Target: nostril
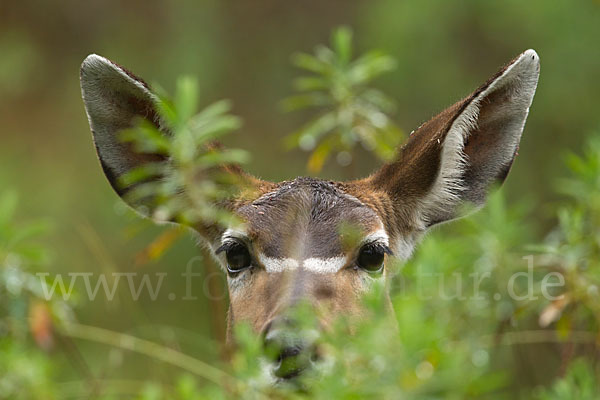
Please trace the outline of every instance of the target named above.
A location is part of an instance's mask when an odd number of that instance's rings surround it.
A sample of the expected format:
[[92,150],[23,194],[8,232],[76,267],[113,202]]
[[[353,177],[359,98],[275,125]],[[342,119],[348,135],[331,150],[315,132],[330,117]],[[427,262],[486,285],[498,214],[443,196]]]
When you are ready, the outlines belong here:
[[281,362],[287,358],[299,356],[303,352],[304,346],[300,339],[280,331],[272,331],[266,335],[263,342],[267,353],[274,361]]
[[302,329],[294,324],[294,320],[279,317],[266,324],[263,330],[263,343],[267,357],[271,360],[271,371],[277,377],[284,379],[290,379],[296,376],[312,366],[316,365],[320,359],[317,348],[317,342],[319,335],[318,331],[311,329]]
[[285,359],[290,357],[294,357],[300,355],[303,349],[301,346],[290,346],[292,347],[287,347],[283,348],[279,354],[278,359],[279,361],[283,361]]
[[282,348],[279,353],[273,367],[273,372],[275,376],[285,379],[291,379],[297,376],[311,365],[310,357],[307,351],[302,346],[290,346]]
[[314,364],[320,361],[321,358],[317,351],[312,351],[310,354],[310,362]]

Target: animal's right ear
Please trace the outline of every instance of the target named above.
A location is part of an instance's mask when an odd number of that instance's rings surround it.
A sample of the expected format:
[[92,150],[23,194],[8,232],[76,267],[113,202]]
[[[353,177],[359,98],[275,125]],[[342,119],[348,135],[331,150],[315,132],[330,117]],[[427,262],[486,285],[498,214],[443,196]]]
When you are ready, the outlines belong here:
[[375,190],[386,192],[392,203],[396,220],[412,229],[422,230],[436,224],[462,216],[463,205],[468,204],[478,207],[483,205],[491,187],[504,181],[516,156],[521,136],[538,81],[539,71],[539,58],[535,51],[529,49],[517,57],[471,94],[431,119],[412,133],[406,144],[401,148],[397,160],[386,165],[365,181]]
[[[119,178],[128,172],[142,165],[152,162],[167,162],[166,157],[156,154],[141,154],[134,151],[131,144],[122,142],[119,137],[119,132],[125,129],[133,127],[137,118],[144,118],[159,126],[158,115],[155,110],[156,97],[150,90],[146,83],[115,63],[98,55],[92,54],[83,61],[80,72],[80,79],[82,94],[98,157],[104,172],[114,190],[122,197],[126,194],[128,188],[122,185]],[[139,210],[139,204],[129,204]]]

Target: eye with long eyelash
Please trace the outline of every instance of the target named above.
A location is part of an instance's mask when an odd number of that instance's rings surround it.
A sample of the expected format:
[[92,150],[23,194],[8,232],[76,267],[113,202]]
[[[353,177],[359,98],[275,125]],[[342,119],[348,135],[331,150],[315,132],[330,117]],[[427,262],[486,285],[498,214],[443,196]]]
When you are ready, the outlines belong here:
[[232,240],[224,243],[215,251],[216,255],[222,252],[226,252],[227,268],[228,274],[232,276],[252,266],[252,258],[246,245],[236,240]]
[[231,249],[236,246],[242,245],[243,247],[243,244],[236,240],[229,240],[225,242],[220,246],[220,247],[215,250],[215,254],[219,254],[225,251],[225,252]]
[[356,259],[356,265],[369,273],[380,273],[383,269],[384,260],[385,254],[392,255],[391,249],[385,244],[378,242],[371,242],[363,245],[359,250]]
[[393,256],[394,254],[390,247],[386,244],[378,241],[375,241],[371,242],[367,242],[360,246],[358,250],[359,252],[363,249],[368,247],[371,248],[375,249],[384,254],[388,255]]

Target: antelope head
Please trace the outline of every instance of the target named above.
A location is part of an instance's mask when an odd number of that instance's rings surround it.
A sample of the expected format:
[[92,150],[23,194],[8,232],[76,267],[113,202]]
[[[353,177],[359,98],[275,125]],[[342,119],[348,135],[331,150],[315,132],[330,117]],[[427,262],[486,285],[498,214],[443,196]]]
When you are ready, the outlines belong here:
[[[420,126],[399,150],[396,159],[366,178],[347,182],[336,182],[304,177],[278,183],[266,182],[251,176],[236,168],[226,168],[255,189],[252,195],[230,199],[230,208],[245,222],[244,229],[224,228],[198,229],[220,262],[227,275],[230,303],[228,317],[229,333],[236,322],[244,321],[263,334],[266,341],[279,347],[278,363],[273,366],[273,374],[283,378],[292,377],[298,370],[284,371],[280,367],[284,359],[315,351],[297,330],[288,312],[301,301],[313,306],[322,328],[326,328],[334,316],[342,314],[354,318],[362,317],[361,296],[376,282],[385,282],[390,277],[389,264],[390,259],[406,260],[423,234],[433,226],[460,217],[465,205],[482,206],[491,187],[504,181],[516,156],[520,139],[537,84],[539,72],[539,58],[535,51],[527,50],[510,62],[475,91]],[[137,154],[118,139],[118,131],[131,127],[135,118],[143,117],[158,125],[154,94],[144,82],[120,66],[100,56],[90,54],[81,66],[82,94],[98,156],[105,174],[113,188],[122,196],[124,190],[116,181],[124,173],[149,161],[170,162],[164,157]],[[354,241],[345,240],[343,226],[353,226],[356,233]]]

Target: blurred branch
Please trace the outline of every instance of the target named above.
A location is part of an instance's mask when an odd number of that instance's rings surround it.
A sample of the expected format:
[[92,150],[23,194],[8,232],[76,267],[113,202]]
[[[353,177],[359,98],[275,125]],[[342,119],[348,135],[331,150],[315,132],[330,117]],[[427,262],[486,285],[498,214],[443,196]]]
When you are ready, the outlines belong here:
[[285,146],[290,149],[298,147],[311,153],[307,166],[308,170],[313,173],[319,172],[332,153],[338,152],[337,160],[339,164],[345,166],[350,164],[352,160],[351,152],[358,143],[383,160],[388,160],[394,156],[396,148],[403,137],[402,133],[387,114],[393,110],[393,101],[380,91],[367,86],[375,78],[394,69],[397,64],[393,58],[379,51],[371,51],[352,60],[352,31],[346,27],[340,27],[333,31],[330,47],[320,45],[316,47],[314,54],[298,53],[292,57],[293,64],[308,74],[294,80],[293,85],[298,94],[287,98],[282,101],[283,110],[292,111],[309,108],[317,110],[317,116],[297,131],[284,139]]
[[139,353],[178,367],[214,383],[220,386],[225,384],[239,387],[244,386],[244,384],[225,372],[208,364],[167,347],[129,335],[116,332],[101,328],[84,325],[76,323],[69,323],[58,329],[64,334],[70,337],[92,341]]
[[588,331],[571,331],[566,339],[554,330],[532,330],[526,331],[505,332],[500,335],[487,335],[480,337],[481,341],[487,346],[501,345],[506,346],[521,344],[550,343],[598,343],[600,339],[598,332]]
[[232,197],[244,185],[236,174],[229,173],[222,167],[245,164],[250,157],[247,152],[237,149],[222,149],[214,141],[239,128],[241,124],[240,119],[230,114],[231,104],[225,100],[216,102],[197,112],[198,87],[195,79],[183,78],[177,81],[177,88],[174,98],[170,98],[160,90],[156,104],[161,123],[161,128],[148,120],[140,119],[135,127],[121,132],[121,140],[131,144],[137,153],[157,155],[167,158],[168,162],[149,162],[124,174],[120,179],[122,187],[130,189],[125,196],[130,203],[149,208],[153,219],[161,221],[176,221],[185,225],[206,225],[219,224],[228,225],[239,221],[222,205],[223,201]]

